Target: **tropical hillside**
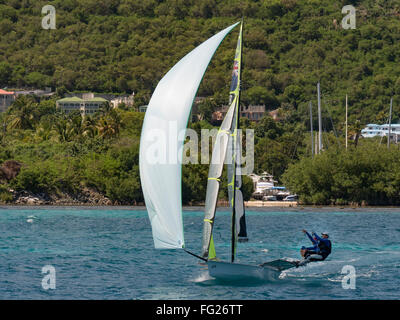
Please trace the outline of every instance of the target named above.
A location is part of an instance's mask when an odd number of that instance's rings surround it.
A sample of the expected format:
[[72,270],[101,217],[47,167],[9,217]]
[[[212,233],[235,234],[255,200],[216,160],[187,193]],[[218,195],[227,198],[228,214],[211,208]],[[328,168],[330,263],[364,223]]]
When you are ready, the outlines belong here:
[[[392,123],[399,121],[400,65],[400,3],[395,0],[332,1],[328,0],[271,0],[267,1],[233,0],[216,1],[206,0],[83,0],[33,1],[0,0],[0,88],[51,87],[58,93],[52,98],[39,101],[36,97],[20,97],[6,113],[0,113],[0,164],[0,198],[2,202],[12,202],[16,193],[25,191],[45,197],[52,195],[79,195],[89,190],[106,197],[113,203],[129,204],[142,201],[138,171],[138,147],[143,114],[136,112],[138,106],[148,103],[151,93],[164,73],[190,50],[223,28],[243,18],[245,22],[242,104],[264,104],[268,110],[274,110],[278,116],[274,121],[268,114],[258,123],[242,120],[242,127],[255,129],[255,172],[268,171],[300,196],[305,203],[363,203],[375,204],[398,203],[399,189],[393,177],[383,177],[372,172],[377,181],[363,180],[352,188],[344,188],[343,183],[351,184],[359,173],[385,162],[379,157],[368,158],[368,153],[374,153],[382,141],[358,139],[362,127],[368,123],[385,123],[388,117],[389,99],[394,96]],[[237,34],[235,30],[222,44],[211,63],[201,85],[198,95],[206,98],[198,108],[202,121],[190,124],[196,130],[213,126],[209,122],[212,111],[226,103]],[[71,91],[89,91],[105,93],[135,93],[135,108],[104,109],[93,117],[82,118],[79,114],[64,115],[56,109],[55,101]],[[316,84],[321,81],[325,155],[311,159],[309,131],[309,101],[312,101],[316,129]],[[201,202],[205,195],[207,165],[190,165],[184,167],[183,196],[185,203]],[[346,165],[340,174],[346,176],[326,187],[316,178],[312,187],[305,187],[312,175],[322,173],[315,168],[339,167],[345,160],[356,165],[362,156],[376,162],[357,167],[355,171]],[[357,29],[341,29],[342,6],[353,4],[357,10]],[[56,30],[43,30],[41,8],[48,3],[57,8]],[[345,94],[349,96],[349,135],[357,138],[344,150]],[[7,163],[10,159],[22,164],[17,175],[7,175]],[[399,161],[387,149],[381,148],[389,163]],[[362,189],[355,198],[354,188]],[[248,180],[248,196],[252,190]],[[331,164],[322,165],[323,159]]]

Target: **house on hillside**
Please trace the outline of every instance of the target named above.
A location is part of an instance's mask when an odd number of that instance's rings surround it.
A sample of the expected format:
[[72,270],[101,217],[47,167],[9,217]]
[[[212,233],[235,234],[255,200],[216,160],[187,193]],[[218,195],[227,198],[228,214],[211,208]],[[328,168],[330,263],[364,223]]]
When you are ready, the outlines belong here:
[[[127,107],[133,107],[134,103],[134,93],[133,91],[131,95],[124,95],[104,94],[100,93],[96,94],[96,97],[101,98],[105,100],[111,104],[109,105],[116,109],[120,104],[124,103]],[[85,101],[88,101],[95,98],[95,93],[91,92],[80,92],[75,93],[69,93],[65,96],[71,98],[76,97],[81,99]]]
[[41,98],[44,97],[50,97],[54,95],[55,93],[56,92],[52,92],[52,88],[48,87],[47,86],[44,90],[40,89],[19,89],[15,90],[15,93],[17,97],[21,95],[33,95]]
[[[370,138],[378,136],[379,137],[388,136],[389,132],[389,124],[378,125],[376,124],[368,124],[365,128],[361,130],[361,136],[365,138]],[[390,138],[397,143],[400,139],[399,137],[400,133],[400,124],[391,124],[390,133]]]
[[[241,117],[249,119],[251,121],[256,121],[256,122],[260,121],[263,116],[264,116],[266,109],[265,105],[255,105],[243,106],[243,104],[240,108],[240,115]],[[215,124],[221,124],[229,108],[229,106],[222,106],[219,110],[215,111],[212,116],[212,122]]]
[[88,96],[84,96],[84,98],[80,98],[75,96],[73,97],[69,97],[61,99],[56,101],[57,108],[58,108],[68,114],[69,113],[75,111],[79,111],[82,115],[86,115],[95,113],[95,112],[99,111],[102,106],[109,102],[105,99],[100,97]]
[[11,104],[15,101],[16,97],[16,96],[15,92],[11,92],[1,89],[0,90],[0,112],[5,112]]
[[266,109],[265,105],[251,105],[247,106],[241,106],[241,111],[240,109],[241,117],[245,117],[249,119],[251,121],[260,121],[262,117],[263,117],[266,110]]
[[134,103],[134,93],[133,91],[131,95],[127,95],[117,96],[110,100],[110,104],[115,108],[117,108],[120,104],[124,104],[128,107],[133,107]]

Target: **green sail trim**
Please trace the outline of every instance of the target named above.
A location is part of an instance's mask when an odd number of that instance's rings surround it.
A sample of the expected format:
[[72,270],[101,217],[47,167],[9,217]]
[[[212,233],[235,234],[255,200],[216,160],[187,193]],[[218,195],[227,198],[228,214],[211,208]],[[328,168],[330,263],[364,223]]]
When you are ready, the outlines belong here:
[[211,237],[209,249],[208,256],[208,260],[215,260],[217,259],[216,254],[215,246],[214,244],[213,237],[211,234]]

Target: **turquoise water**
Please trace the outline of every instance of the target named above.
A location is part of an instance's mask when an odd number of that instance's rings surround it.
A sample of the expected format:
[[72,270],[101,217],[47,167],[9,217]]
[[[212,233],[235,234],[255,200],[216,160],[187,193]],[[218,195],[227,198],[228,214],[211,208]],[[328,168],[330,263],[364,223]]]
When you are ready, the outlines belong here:
[[[154,250],[150,225],[145,209],[108,208],[102,209],[62,208],[22,208],[0,207],[0,299],[220,299],[400,299],[400,210],[396,209],[256,209],[246,211],[250,242],[238,246],[238,262],[256,264],[282,257],[299,258],[298,248],[304,245],[309,246],[309,241],[300,230],[304,228],[310,231],[329,231],[333,245],[333,253],[325,262],[318,262],[281,274],[281,279],[274,282],[254,283],[221,283],[208,277],[207,273],[195,258],[180,250],[176,251]],[[184,211],[184,221],[186,246],[191,252],[200,253],[202,220],[201,207]],[[230,250],[229,243],[230,218],[228,210],[220,210],[217,215],[214,239],[218,256],[222,259],[228,259]],[[55,268],[55,289],[43,290],[42,285],[42,268],[48,264]],[[344,289],[342,285],[345,274],[340,273],[345,265],[352,265],[356,273],[355,289]]]

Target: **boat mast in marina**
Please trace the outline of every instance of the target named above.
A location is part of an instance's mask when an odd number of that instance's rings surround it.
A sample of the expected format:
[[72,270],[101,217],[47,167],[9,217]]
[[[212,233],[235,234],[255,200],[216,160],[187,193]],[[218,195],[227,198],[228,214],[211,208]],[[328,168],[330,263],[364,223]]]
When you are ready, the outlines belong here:
[[346,93],[346,107],[345,124],[345,139],[346,151],[348,147],[348,96]]
[[309,104],[310,112],[310,123],[311,139],[311,154],[313,158],[314,156],[314,143],[313,132],[313,128],[312,111],[312,103],[310,100]]
[[317,83],[317,88],[318,106],[318,115],[319,127],[318,152],[316,153],[320,154],[323,147],[322,142],[322,121],[321,108],[320,89],[320,82]]
[[391,130],[391,124],[392,110],[392,106],[393,98],[391,98],[390,102],[389,119],[388,132],[387,147],[390,148],[390,144]]

